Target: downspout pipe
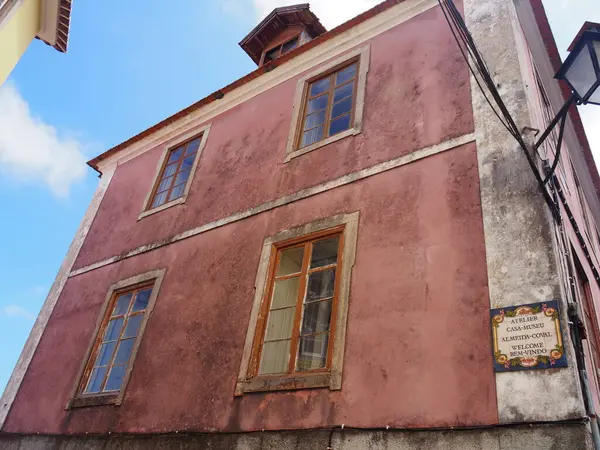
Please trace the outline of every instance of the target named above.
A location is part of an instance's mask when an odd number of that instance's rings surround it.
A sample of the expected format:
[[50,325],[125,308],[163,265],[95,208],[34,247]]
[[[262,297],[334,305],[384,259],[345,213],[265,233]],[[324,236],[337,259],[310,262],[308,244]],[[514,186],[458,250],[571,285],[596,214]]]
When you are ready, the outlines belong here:
[[585,394],[587,398],[589,403],[588,410],[588,415],[590,419],[590,424],[592,431],[592,435],[594,446],[596,450],[600,450],[600,431],[594,407],[587,377],[587,372],[584,367],[580,371]]
[[[582,345],[582,337],[580,331],[583,324],[575,302],[578,297],[574,284],[575,276],[573,268],[574,264],[571,253],[572,249],[564,242],[564,235],[559,228],[559,235],[563,237],[561,241],[567,261],[566,267],[572,302],[570,303],[568,313],[569,323],[569,327],[574,345],[575,358],[578,369],[586,413],[590,420],[590,425],[592,433],[592,437],[595,450],[600,450],[600,430],[589,385],[587,372],[585,368],[585,357]],[[564,207],[568,209],[567,203],[557,178],[555,174],[550,173],[550,168],[546,166],[546,170],[552,178],[551,184],[554,191],[555,196],[559,198]],[[563,227],[562,222],[560,222],[555,226]]]
[[[586,412],[590,420],[590,424],[594,446],[595,450],[600,450],[600,432],[593,402],[593,400],[589,386],[587,372],[585,368],[584,354],[581,344],[581,336],[579,332],[579,326],[578,322],[580,321],[578,314],[573,314],[573,306],[569,311],[569,323],[572,335],[573,335],[576,358],[579,370],[578,370],[583,393]],[[570,277],[571,288],[572,292],[574,291],[573,278]]]

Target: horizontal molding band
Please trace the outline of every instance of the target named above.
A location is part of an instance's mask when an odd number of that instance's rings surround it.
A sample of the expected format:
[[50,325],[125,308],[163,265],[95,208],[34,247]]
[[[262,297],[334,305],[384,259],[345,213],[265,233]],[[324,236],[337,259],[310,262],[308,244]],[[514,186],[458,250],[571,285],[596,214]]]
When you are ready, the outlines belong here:
[[138,247],[132,250],[70,272],[69,277],[73,277],[121,261],[125,259],[145,253],[206,232],[274,209],[360,180],[373,176],[457,147],[475,141],[476,137],[475,133],[470,133],[465,135],[445,141],[435,145],[419,149],[409,154],[365,168],[324,183],[316,185],[245,210],[158,241]]
[[234,89],[225,95],[223,99],[212,102],[190,113],[159,130],[124,148],[115,154],[98,163],[98,167],[103,173],[107,166],[124,163],[159,145],[163,145],[183,133],[207,123],[216,117],[288,80],[298,76],[308,70],[316,70],[319,66],[336,57],[419,15],[438,6],[437,0],[404,0],[391,8],[312,48],[279,66],[274,70],[262,74],[253,80]]

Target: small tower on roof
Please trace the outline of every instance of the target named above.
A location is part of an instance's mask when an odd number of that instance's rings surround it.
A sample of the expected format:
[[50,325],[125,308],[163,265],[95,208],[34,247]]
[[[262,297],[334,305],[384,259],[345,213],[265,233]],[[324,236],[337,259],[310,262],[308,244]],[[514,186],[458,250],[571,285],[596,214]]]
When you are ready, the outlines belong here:
[[308,3],[276,8],[249,33],[239,44],[255,63],[260,66],[274,60],[313,39],[327,31],[315,14],[310,11]]

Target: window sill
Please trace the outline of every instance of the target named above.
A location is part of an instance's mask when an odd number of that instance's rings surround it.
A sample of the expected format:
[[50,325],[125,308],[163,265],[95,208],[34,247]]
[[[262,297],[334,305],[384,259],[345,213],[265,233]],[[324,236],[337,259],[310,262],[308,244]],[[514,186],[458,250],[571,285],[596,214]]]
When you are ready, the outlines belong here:
[[329,388],[332,390],[338,390],[342,387],[335,381],[337,377],[331,372],[319,372],[317,373],[309,374],[278,376],[259,376],[249,380],[239,381],[236,386],[235,396],[241,396],[247,393],[258,392],[268,392],[290,390],[320,388]]
[[117,393],[112,394],[94,395],[75,397],[69,404],[66,409],[82,407],[114,405],[119,406],[121,403],[121,396]]
[[169,208],[175,206],[185,203],[187,195],[183,196],[152,209],[146,210],[140,213],[137,220],[139,221],[143,218],[159,212]]
[[329,137],[323,140],[317,142],[306,147],[301,148],[291,152],[287,155],[284,161],[286,163],[295,158],[337,141],[350,136],[356,135],[361,133],[361,128],[359,124],[354,127]]

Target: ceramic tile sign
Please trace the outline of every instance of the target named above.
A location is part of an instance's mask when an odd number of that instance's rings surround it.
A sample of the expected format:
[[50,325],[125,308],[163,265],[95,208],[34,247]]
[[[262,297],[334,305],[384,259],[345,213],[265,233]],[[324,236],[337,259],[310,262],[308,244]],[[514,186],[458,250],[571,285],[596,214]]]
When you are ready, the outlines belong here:
[[558,304],[557,300],[496,309],[491,310],[491,318],[494,359],[494,368],[496,372],[523,370],[550,369],[554,368],[567,367],[567,361],[564,350],[560,326]]

